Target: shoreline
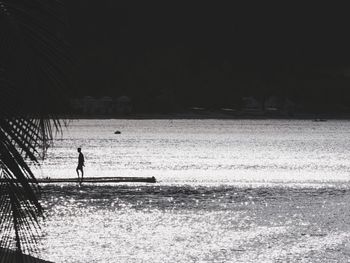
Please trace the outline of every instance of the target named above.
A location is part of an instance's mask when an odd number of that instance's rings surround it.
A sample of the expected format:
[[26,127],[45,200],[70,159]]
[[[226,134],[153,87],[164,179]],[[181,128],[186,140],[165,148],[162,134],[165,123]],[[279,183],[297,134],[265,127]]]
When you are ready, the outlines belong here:
[[125,119],[136,120],[159,119],[211,119],[234,120],[295,120],[311,120],[320,122],[330,120],[350,120],[350,114],[343,114],[339,115],[335,114],[294,114],[293,116],[281,115],[277,115],[259,114],[255,115],[243,114],[234,114],[207,113],[191,114],[174,113],[170,114],[132,114],[123,116],[113,115],[80,115],[59,116],[60,118],[65,119]]

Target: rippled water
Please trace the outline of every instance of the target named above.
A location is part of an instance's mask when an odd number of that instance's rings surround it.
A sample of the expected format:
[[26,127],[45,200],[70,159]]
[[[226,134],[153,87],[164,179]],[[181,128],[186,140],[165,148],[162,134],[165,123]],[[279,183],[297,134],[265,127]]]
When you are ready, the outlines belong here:
[[[44,186],[42,200],[47,212],[47,217],[43,223],[42,258],[58,262],[346,262],[350,254],[350,214],[348,205],[350,200],[349,174],[350,164],[349,121],[332,121],[324,122],[272,120],[82,120],[72,122],[69,128],[50,151],[41,171],[37,170],[37,176],[64,177],[74,176],[77,158],[76,147],[82,146],[86,161],[86,176],[156,176],[158,184],[142,184],[84,185],[80,188],[74,184]],[[116,129],[122,131],[120,135],[113,134]]]

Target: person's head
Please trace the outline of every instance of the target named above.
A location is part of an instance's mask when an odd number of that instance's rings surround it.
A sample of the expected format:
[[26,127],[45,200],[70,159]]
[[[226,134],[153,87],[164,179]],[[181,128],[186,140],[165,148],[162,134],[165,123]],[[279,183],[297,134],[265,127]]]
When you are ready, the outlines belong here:
[[77,150],[80,154],[81,151],[81,148],[79,148],[81,147],[77,148]]

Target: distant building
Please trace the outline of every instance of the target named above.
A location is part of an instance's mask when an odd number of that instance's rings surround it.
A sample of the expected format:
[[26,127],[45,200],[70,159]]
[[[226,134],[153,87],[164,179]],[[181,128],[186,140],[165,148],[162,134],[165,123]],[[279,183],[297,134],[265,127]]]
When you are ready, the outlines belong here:
[[269,96],[265,101],[264,106],[264,110],[270,112],[276,112],[280,110],[283,106],[283,104],[280,98],[275,96]]
[[130,114],[132,110],[131,99],[127,96],[123,95],[125,96],[121,96],[116,99],[116,103],[115,107],[116,113],[123,115],[125,115]]
[[253,97],[244,97],[242,98],[243,102],[243,106],[242,110],[245,112],[260,112],[262,107],[262,104],[258,100]]
[[96,112],[94,113],[100,114],[104,114],[108,115],[113,113],[113,101],[112,97],[106,96],[99,98],[96,102]]
[[85,97],[81,99],[82,110],[84,114],[89,114],[87,115],[94,114],[96,110],[96,99],[93,97],[89,96],[85,96]]
[[131,113],[132,108],[131,105],[131,99],[126,96],[121,96],[115,99],[109,96],[104,96],[100,98],[95,98],[91,96],[86,96],[82,98],[71,99],[71,106],[78,114],[91,115],[112,115],[114,114],[123,115]]
[[258,100],[253,97],[246,97],[242,98],[243,102],[243,106],[242,111],[243,114],[254,115],[269,115],[273,116],[286,115],[291,116],[295,113],[296,107],[295,103],[291,99],[277,96],[270,96],[262,102]]
[[287,98],[283,98],[276,96],[270,96],[266,101],[265,100],[264,109],[266,113],[276,114],[280,114],[292,116],[294,114],[296,106],[294,102],[291,99]]
[[284,102],[284,106],[283,109],[285,113],[289,116],[293,116],[295,113],[298,107],[297,107],[296,103],[291,100],[292,99],[286,98]]
[[94,113],[96,105],[96,101],[94,97],[90,96],[86,96],[82,98],[77,98],[71,99],[71,106],[76,113],[80,113],[88,115]]

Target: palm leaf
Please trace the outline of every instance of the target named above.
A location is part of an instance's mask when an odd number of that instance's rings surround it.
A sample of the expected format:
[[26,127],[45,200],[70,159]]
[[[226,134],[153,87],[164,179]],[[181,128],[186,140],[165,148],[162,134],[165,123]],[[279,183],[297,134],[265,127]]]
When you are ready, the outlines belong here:
[[67,71],[70,56],[67,52],[67,45],[62,35],[66,28],[66,24],[61,1],[55,0],[0,0],[0,144],[0,247],[4,251],[16,250],[20,253],[35,253],[35,247],[37,232],[39,228],[38,217],[42,215],[42,208],[37,198],[39,190],[35,177],[28,164],[28,160],[39,165],[39,159],[44,157],[46,150],[53,138],[53,130],[60,131],[62,122],[57,116],[65,100],[66,88],[69,81]]

